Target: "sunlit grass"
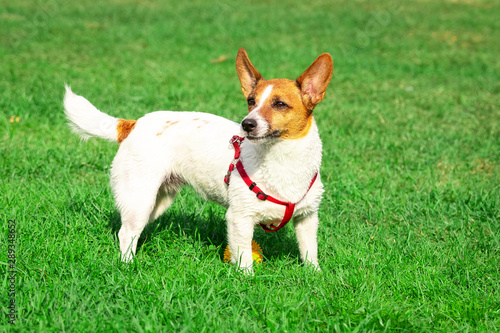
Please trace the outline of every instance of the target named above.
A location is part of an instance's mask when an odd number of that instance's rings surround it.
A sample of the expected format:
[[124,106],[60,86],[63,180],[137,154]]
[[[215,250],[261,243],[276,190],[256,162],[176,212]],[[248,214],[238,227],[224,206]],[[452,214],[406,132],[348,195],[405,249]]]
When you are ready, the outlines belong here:
[[[394,2],[374,1],[251,2],[235,1],[204,2],[110,1],[96,3],[47,1],[2,1],[0,44],[0,213],[3,223],[16,219],[16,325],[2,319],[3,331],[186,331],[190,332],[325,331],[500,331],[500,242],[499,238],[500,176],[499,44],[497,36],[500,7],[488,1],[458,1]],[[130,265],[120,263],[116,235],[121,223],[109,187],[109,167],[117,148],[115,144],[96,140],[82,142],[68,129],[61,105],[65,82],[104,112],[132,119],[155,110],[198,110],[240,120],[246,109],[234,67],[234,58],[239,47],[245,47],[253,63],[266,78],[298,76],[320,53],[329,52],[334,60],[335,73],[324,101],[314,110],[324,146],[321,174],[326,190],[320,212],[319,253],[322,273],[316,274],[301,265],[292,226],[272,235],[256,229],[255,240],[261,245],[265,260],[257,266],[254,278],[245,277],[222,259],[226,244],[224,209],[201,199],[190,188],[183,189],[170,210],[144,230],[136,261]],[[7,249],[1,246],[0,272],[7,272]],[[6,315],[9,297],[3,292],[0,307]],[[2,291],[9,287],[8,274],[2,274]],[[0,244],[6,244],[8,230],[0,234]]]

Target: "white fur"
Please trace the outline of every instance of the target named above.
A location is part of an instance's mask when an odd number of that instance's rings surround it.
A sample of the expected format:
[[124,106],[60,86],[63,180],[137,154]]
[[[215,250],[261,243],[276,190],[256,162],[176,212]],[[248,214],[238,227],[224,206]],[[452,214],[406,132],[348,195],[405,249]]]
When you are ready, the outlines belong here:
[[257,125],[254,131],[252,131],[252,136],[257,137],[263,137],[267,134],[269,129],[269,125],[260,115],[260,110],[267,100],[271,94],[273,90],[273,85],[268,85],[263,91],[258,104],[244,119],[252,119],[256,121]]
[[264,105],[267,100],[271,94],[273,89],[273,85],[268,85],[264,90],[262,93],[261,97],[260,95],[260,100],[258,104],[252,111],[253,112],[257,113]]
[[71,126],[74,132],[80,135],[81,138],[85,140],[91,137],[97,137],[111,141],[117,141],[117,134],[116,129],[118,122],[118,120],[100,111],[96,108],[86,99],[73,93],[70,87],[66,86],[66,92],[64,100],[64,104],[66,116],[71,122]]
[[[253,192],[249,190],[236,170],[232,174],[229,187],[222,181],[235,152],[229,142],[232,136],[241,132],[239,124],[207,113],[158,111],[146,115],[138,120],[133,130],[121,144],[112,165],[111,174],[111,184],[117,205],[121,214],[122,226],[118,234],[123,261],[131,261],[135,253],[139,236],[147,223],[157,218],[171,205],[178,190],[184,184],[190,185],[205,198],[216,202],[228,208],[226,215],[229,247],[232,254],[232,261],[248,272],[252,271],[251,243],[255,226],[260,223],[278,225],[284,215],[285,207],[266,201],[258,200]],[[319,269],[317,254],[318,209],[323,191],[323,186],[319,177],[307,193],[311,180],[320,167],[322,146],[315,121],[305,137],[294,140],[284,140],[278,139],[261,143],[245,140],[241,147],[241,160],[249,176],[262,190],[278,199],[294,203],[300,201],[295,210],[294,223],[302,259]],[[117,141],[116,125],[111,129],[108,124],[117,124],[118,120],[99,111],[84,98],[75,94],[67,87],[64,103],[66,114],[76,130],[83,137],[92,136]],[[265,90],[269,96],[273,87]]]

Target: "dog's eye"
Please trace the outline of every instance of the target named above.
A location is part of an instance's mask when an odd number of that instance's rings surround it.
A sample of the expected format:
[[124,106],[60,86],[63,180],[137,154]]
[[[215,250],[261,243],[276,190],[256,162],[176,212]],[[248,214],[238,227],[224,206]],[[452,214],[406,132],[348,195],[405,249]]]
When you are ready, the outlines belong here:
[[286,108],[289,106],[284,102],[280,101],[276,101],[273,105],[275,108],[282,109]]
[[251,97],[247,99],[248,106],[254,106],[255,104],[255,99]]

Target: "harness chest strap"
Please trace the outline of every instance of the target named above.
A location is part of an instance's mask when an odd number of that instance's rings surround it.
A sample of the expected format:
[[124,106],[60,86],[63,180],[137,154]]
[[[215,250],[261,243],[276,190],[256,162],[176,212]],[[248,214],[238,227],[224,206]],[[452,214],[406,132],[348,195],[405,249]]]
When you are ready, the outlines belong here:
[[237,160],[236,167],[241,177],[250,190],[255,193],[258,199],[264,201],[269,201],[276,204],[285,206],[285,214],[280,224],[275,227],[271,225],[259,224],[266,231],[271,232],[279,230],[285,226],[291,219],[293,215],[296,204],[303,200],[307,194],[317,178],[318,173],[315,174],[304,196],[296,203],[284,202],[264,193],[257,185],[256,183],[252,181],[246,172],[241,161],[239,159],[241,149],[240,145],[244,138],[234,135],[230,142],[232,143],[235,149],[235,154],[233,163],[230,164],[227,174],[224,179],[225,183],[229,186],[230,176],[235,166],[234,162]]

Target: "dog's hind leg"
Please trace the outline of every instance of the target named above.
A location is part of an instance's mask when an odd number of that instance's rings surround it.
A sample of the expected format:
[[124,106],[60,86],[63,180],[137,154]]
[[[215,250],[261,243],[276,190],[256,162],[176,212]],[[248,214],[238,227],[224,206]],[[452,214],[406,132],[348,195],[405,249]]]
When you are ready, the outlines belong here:
[[137,244],[139,238],[144,228],[150,220],[152,214],[155,209],[159,189],[161,181],[155,182],[136,175],[132,177],[129,175],[119,174],[113,174],[114,170],[112,170],[112,186],[117,206],[120,212],[122,225],[119,231],[118,235],[122,257],[122,261],[128,262],[131,261],[136,252]]
[[[122,218],[122,226],[118,234],[119,239],[120,243],[120,248],[122,261],[127,262],[132,261],[134,255],[135,255],[137,247],[137,243],[142,231],[147,223],[147,219],[144,220],[135,218],[136,219],[130,218],[131,219]],[[134,220],[135,221],[132,223],[128,221]]]
[[136,252],[137,244],[139,238],[144,228],[147,224],[154,209],[154,195],[152,200],[148,198],[136,198],[133,202],[133,206],[119,206],[120,209],[122,225],[118,234],[120,245],[120,249],[122,256],[122,261],[129,262],[131,261]]
[[177,192],[182,184],[179,180],[171,177],[155,182],[150,179],[139,179],[142,177],[138,177],[131,181],[125,181],[121,184],[116,178],[113,187],[115,194],[115,198],[121,213],[122,226],[118,234],[120,245],[120,249],[122,256],[122,261],[129,262],[136,253],[138,239],[146,225],[160,216],[173,202]]
[[170,207],[174,200],[176,195],[183,183],[181,179],[172,175],[166,179],[158,191],[154,208],[151,213],[149,221],[151,222],[157,219],[161,215]]
[[176,195],[176,192],[173,193],[169,193],[161,194],[161,196],[159,192],[156,202],[155,206],[150,215],[149,222],[151,222],[155,220],[159,217],[170,207],[174,200]]

